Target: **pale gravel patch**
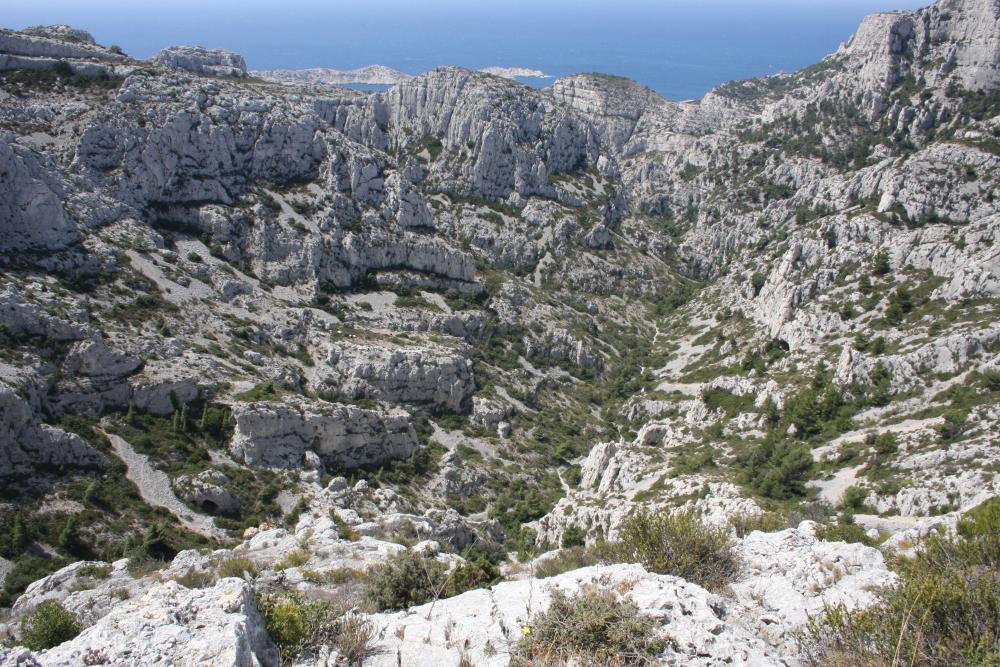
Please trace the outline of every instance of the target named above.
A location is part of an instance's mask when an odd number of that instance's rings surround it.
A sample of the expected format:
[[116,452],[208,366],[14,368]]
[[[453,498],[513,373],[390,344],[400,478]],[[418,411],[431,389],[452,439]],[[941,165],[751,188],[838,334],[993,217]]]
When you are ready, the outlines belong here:
[[188,529],[214,539],[227,539],[226,532],[216,527],[211,517],[194,512],[176,497],[172,489],[169,476],[164,472],[153,467],[146,456],[136,452],[130,444],[118,435],[105,433],[116,455],[125,463],[127,468],[126,477],[135,484],[142,499],[149,504],[167,509]]

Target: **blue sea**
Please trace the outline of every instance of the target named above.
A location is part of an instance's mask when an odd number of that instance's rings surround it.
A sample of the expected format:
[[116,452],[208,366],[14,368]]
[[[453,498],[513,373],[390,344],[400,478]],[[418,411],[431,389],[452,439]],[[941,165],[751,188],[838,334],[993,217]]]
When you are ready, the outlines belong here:
[[[836,50],[853,33],[865,13],[918,7],[925,3],[906,0],[648,0],[597,2],[590,0],[468,0],[348,2],[341,0],[225,0],[221,1],[165,0],[65,0],[22,2],[5,1],[0,9],[0,26],[18,28],[41,23],[64,22],[90,30],[101,44],[118,44],[133,56],[146,57],[171,44],[196,44],[227,48],[243,53],[251,69],[295,68],[321,66],[345,69],[378,63],[415,75],[439,65],[458,65],[476,69],[489,66],[517,66],[541,70],[553,77],[593,71],[629,77],[674,100],[697,98],[721,82],[799,69]],[[524,79],[529,85],[546,86],[552,79]]]

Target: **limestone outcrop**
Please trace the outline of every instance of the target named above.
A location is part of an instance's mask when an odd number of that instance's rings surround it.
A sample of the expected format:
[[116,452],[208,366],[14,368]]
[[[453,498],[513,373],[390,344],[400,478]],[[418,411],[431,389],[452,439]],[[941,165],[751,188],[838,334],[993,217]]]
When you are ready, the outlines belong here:
[[202,74],[208,74],[222,76],[245,76],[247,72],[246,63],[242,55],[225,49],[210,49],[199,46],[170,46],[156,53],[151,59],[152,64],[163,67],[179,69]]
[[252,403],[233,405],[235,429],[229,448],[234,457],[245,464],[282,468],[301,467],[309,451],[330,463],[348,468],[377,464],[408,457],[417,448],[417,441],[408,414],[398,410],[371,410],[348,405],[319,406],[290,403]]
[[207,663],[227,667],[279,665],[277,653],[254,603],[251,585],[239,579],[223,579],[212,587],[203,589],[188,589],[173,581],[152,585],[141,597],[125,601],[74,639],[39,655],[36,659],[43,665],[98,664],[115,665],[154,664],[201,665]]
[[54,470],[64,466],[83,469],[99,467],[104,460],[102,455],[76,435],[40,422],[35,408],[7,384],[0,382],[0,477],[7,478],[16,477],[29,478],[38,470]]
[[319,386],[328,385],[348,399],[368,398],[391,403],[424,406],[437,410],[463,412],[468,410],[474,386],[471,365],[467,359],[457,351],[427,346],[416,348],[350,343],[334,343],[329,347],[324,363],[317,366],[316,379]]

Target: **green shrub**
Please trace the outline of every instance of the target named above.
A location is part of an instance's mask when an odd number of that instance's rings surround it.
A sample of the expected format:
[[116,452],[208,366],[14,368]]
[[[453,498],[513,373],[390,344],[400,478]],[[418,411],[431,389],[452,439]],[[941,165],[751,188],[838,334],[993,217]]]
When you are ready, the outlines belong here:
[[754,411],[755,401],[753,394],[737,395],[726,389],[720,388],[707,388],[702,391],[702,400],[710,410],[721,410],[730,419],[741,413]]
[[909,291],[906,287],[901,285],[890,295],[886,313],[886,320],[893,325],[897,325],[901,323],[907,315],[912,311],[914,306],[912,297]]
[[274,566],[276,570],[282,570],[300,567],[305,564],[310,560],[310,553],[301,547],[290,552],[279,562]]
[[78,576],[85,576],[100,579],[105,579],[109,577],[112,571],[112,567],[108,565],[93,564],[80,567],[77,571]]
[[396,609],[405,609],[441,598],[455,596],[466,591],[491,585],[500,579],[500,573],[495,565],[482,556],[473,557],[458,565],[449,572],[447,565],[430,557],[425,557],[411,551],[404,551],[393,556],[384,564],[369,570],[364,582],[363,600],[368,607],[377,611]]
[[340,517],[334,509],[330,509],[329,515],[336,527],[338,536],[342,540],[356,541],[360,539],[360,535]]
[[888,254],[886,251],[882,250],[875,255],[873,260],[872,273],[877,276],[886,276],[891,270]]
[[335,643],[339,627],[338,619],[340,615],[330,602],[318,600],[306,600],[297,593],[257,595],[257,604],[265,623],[268,634],[279,649],[283,663],[291,664],[294,658],[308,649]]
[[34,651],[43,651],[59,645],[74,638],[82,631],[83,627],[79,622],[74,614],[68,610],[58,600],[51,599],[40,602],[22,624],[22,633],[19,643],[24,646]]
[[938,426],[937,431],[942,441],[946,443],[952,442],[958,440],[968,430],[968,426],[965,413],[959,410],[952,410],[945,414],[943,423]]
[[1000,370],[992,369],[987,369],[983,371],[982,376],[983,384],[989,392],[993,392],[1000,391]]
[[739,569],[739,563],[726,529],[713,527],[704,524],[696,513],[691,510],[674,515],[662,511],[653,513],[643,509],[629,518],[620,531],[620,553],[624,560],[641,563],[648,570],[662,574],[670,574],[698,584],[710,590],[720,590],[735,577]]
[[565,549],[577,546],[581,546],[585,544],[586,538],[586,532],[581,528],[575,525],[568,525],[564,531],[561,540],[561,547]]
[[933,667],[951,665],[994,665],[1000,658],[1000,587],[998,583],[1000,556],[1000,499],[994,498],[961,521],[957,537],[931,535],[913,560],[901,560],[899,566],[900,584],[882,591],[873,607],[851,611],[842,604],[826,608],[821,616],[811,619],[803,644],[804,653],[812,665],[924,665]]
[[232,557],[223,562],[218,569],[218,576],[221,578],[227,578],[231,577],[242,578],[248,573],[251,578],[256,576],[258,572],[256,565],[252,560],[246,557]]
[[841,502],[842,507],[849,510],[862,510],[865,506],[865,502],[869,494],[868,490],[856,485],[851,485],[844,490]]
[[830,542],[860,543],[869,546],[877,546],[880,540],[870,538],[864,528],[856,524],[850,514],[841,514],[836,523],[817,523],[816,534],[819,539]]
[[501,579],[501,575],[498,567],[484,557],[471,558],[459,564],[449,573],[445,587],[443,597],[451,597],[473,589],[489,587]]
[[605,564],[617,562],[620,556],[617,543],[599,542],[589,547],[578,546],[563,550],[535,564],[532,575],[538,578],[547,578],[569,571],[599,564]]
[[250,390],[238,394],[233,397],[236,400],[248,402],[265,401],[273,401],[280,400],[282,396],[289,392],[273,381],[266,381],[258,384]]
[[741,480],[755,491],[769,498],[782,499],[805,496],[805,484],[813,467],[813,458],[807,446],[769,436],[764,441],[753,447],[737,461],[742,469]]
[[395,609],[404,609],[426,603],[441,596],[447,583],[447,565],[432,559],[423,557],[411,551],[403,551],[393,556],[385,563],[370,570],[364,584],[363,599],[368,606],[376,611]]
[[735,532],[736,536],[742,538],[754,531],[769,532],[774,532],[783,530],[789,527],[789,523],[785,517],[775,512],[765,512],[757,514],[743,514],[730,517],[729,522],[730,528]]
[[653,664],[666,648],[669,642],[658,634],[656,621],[642,613],[633,600],[621,599],[613,590],[589,585],[571,597],[559,590],[554,590],[548,610],[532,617],[523,629],[524,635],[513,651],[511,664],[516,666],[569,664],[625,666]]
[[61,77],[70,77],[74,75],[74,72],[72,67],[67,61],[60,60],[55,62],[51,68],[54,73]]
[[210,571],[196,569],[192,568],[183,575],[175,578],[174,581],[187,588],[192,589],[197,589],[206,588],[214,585],[217,580],[216,574]]

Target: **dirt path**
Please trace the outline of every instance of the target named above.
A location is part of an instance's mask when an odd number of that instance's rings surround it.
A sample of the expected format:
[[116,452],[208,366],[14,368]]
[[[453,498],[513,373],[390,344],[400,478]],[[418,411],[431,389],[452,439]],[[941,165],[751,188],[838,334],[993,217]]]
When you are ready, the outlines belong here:
[[849,487],[855,484],[857,475],[863,466],[858,466],[851,468],[844,468],[838,471],[831,479],[825,480],[816,480],[808,482],[807,486],[815,487],[819,489],[819,498],[835,507],[841,502],[844,491]]
[[221,540],[227,538],[226,533],[214,525],[211,517],[194,512],[175,496],[167,474],[153,467],[146,456],[136,452],[130,444],[119,436],[110,433],[106,433],[114,451],[127,467],[126,477],[135,484],[143,500],[151,505],[165,508],[170,512],[188,529],[208,537]]
[[863,442],[868,435],[879,435],[883,433],[904,434],[917,431],[943,423],[943,417],[920,419],[908,419],[892,425],[865,428],[849,432],[841,435],[824,445],[813,450],[813,459],[819,461],[825,456],[837,451],[842,444],[859,442]]

